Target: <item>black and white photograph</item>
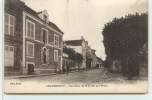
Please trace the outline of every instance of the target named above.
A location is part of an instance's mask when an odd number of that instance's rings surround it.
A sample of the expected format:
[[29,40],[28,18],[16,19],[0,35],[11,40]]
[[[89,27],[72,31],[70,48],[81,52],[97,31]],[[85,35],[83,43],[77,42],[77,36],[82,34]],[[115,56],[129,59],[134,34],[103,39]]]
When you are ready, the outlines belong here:
[[148,93],[148,0],[4,0],[4,67],[3,65],[4,73],[4,93],[11,93],[19,94],[24,93],[58,93],[83,93],[144,93],[142,94]]

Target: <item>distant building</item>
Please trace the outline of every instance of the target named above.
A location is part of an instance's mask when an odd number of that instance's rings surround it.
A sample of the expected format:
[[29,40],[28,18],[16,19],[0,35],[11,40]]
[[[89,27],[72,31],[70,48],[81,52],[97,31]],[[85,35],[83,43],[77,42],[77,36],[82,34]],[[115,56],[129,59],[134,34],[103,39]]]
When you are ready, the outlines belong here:
[[[72,48],[68,48],[64,42],[63,45],[64,43],[63,48],[63,54],[66,54],[64,55],[63,56],[63,64],[65,59],[66,61],[70,62],[70,66],[69,69],[72,70],[79,70],[83,61],[83,58],[81,54],[77,52]],[[63,66],[63,70],[64,68],[66,66]]]
[[80,69],[85,69],[86,67],[86,50],[87,44],[84,38],[82,36],[80,40],[68,40],[64,42],[68,48],[71,48],[75,50],[75,52],[77,52],[82,55],[83,59],[82,63],[80,67]]
[[97,57],[95,53],[97,51],[93,49],[89,46],[87,46],[86,51],[86,61],[87,67],[88,69],[93,68],[95,68],[97,65]]
[[74,66],[74,61],[71,59],[70,59],[68,54],[64,52],[63,51],[63,55],[62,68],[62,72],[67,72],[71,71]]
[[82,36],[80,40],[69,40],[64,42],[64,43],[68,48],[72,48],[76,52],[82,55],[83,59],[83,61],[81,65],[80,69],[84,69],[88,68],[86,69],[95,68],[97,64],[97,60],[95,52],[96,50],[93,49],[89,46],[87,41],[86,41]]
[[58,70],[62,70],[62,42],[63,32],[53,23],[48,20],[49,15],[46,10],[39,12],[37,12],[28,7],[25,3],[20,1],[21,0],[5,0],[5,61],[4,59],[5,72],[7,75],[11,74],[16,74],[41,73],[47,73]]
[[96,56],[97,60],[96,67],[99,68],[104,68],[104,62],[101,58],[97,57]]
[[92,50],[90,46],[88,44],[86,51],[86,63],[87,69],[91,69],[92,67],[92,58],[93,60],[92,55]]
[[92,68],[95,68],[97,64],[97,60],[95,52],[97,50],[92,49],[91,54],[92,52],[92,60],[91,64]]

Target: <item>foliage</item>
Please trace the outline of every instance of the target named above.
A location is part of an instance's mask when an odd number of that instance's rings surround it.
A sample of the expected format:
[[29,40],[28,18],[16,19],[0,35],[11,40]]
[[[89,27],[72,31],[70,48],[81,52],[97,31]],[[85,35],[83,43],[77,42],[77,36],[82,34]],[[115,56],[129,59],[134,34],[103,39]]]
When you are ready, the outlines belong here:
[[[133,76],[138,76],[139,74],[139,64],[140,64],[142,59],[144,56],[147,57],[146,54],[140,54],[142,49],[143,49],[143,46],[148,44],[148,16],[146,13],[140,14],[137,13],[133,15],[128,15],[124,17],[119,18],[115,18],[110,22],[106,24],[105,25],[102,33],[104,37],[104,41],[103,41],[105,48],[105,50],[107,57],[105,64],[106,64],[106,67],[110,67],[111,62],[116,59],[120,61],[122,66],[122,71],[123,75],[127,75],[128,77],[128,79],[132,79]],[[144,59],[146,60],[145,57]]]
[[76,52],[71,48],[64,47],[63,49],[63,53],[64,52],[68,54],[70,59],[75,61],[76,63],[81,64],[83,60],[83,59],[82,55]]
[[144,44],[147,43],[148,33],[148,17],[145,13],[140,15],[137,13],[134,15],[128,15],[124,17],[119,18],[115,18],[110,22],[106,24],[105,25],[102,33],[104,37],[104,44],[106,53],[108,57],[119,59],[130,56],[134,55],[138,55],[139,53],[139,52]]
[[69,56],[69,57],[71,60],[75,60],[75,51],[71,48],[64,47],[63,50],[63,52],[67,53]]
[[79,64],[81,64],[83,60],[83,58],[81,54],[77,53],[75,55],[76,59],[74,60]]

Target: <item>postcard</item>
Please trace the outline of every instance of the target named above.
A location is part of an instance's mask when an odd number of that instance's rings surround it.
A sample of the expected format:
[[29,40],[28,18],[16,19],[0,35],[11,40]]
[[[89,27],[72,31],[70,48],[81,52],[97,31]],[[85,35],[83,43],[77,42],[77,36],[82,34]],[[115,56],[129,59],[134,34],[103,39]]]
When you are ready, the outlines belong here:
[[4,0],[4,67],[4,92],[7,93],[50,93],[56,94],[61,93],[110,93],[148,93],[148,0],[76,0]]

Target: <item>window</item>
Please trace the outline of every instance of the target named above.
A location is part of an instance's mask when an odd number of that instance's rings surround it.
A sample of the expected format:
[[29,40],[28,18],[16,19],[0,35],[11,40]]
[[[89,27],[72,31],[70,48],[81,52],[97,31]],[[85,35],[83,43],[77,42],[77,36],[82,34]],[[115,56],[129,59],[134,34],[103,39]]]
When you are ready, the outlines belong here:
[[53,31],[50,31],[49,35],[48,33],[48,42],[50,45],[54,45],[54,42],[53,39],[54,41],[53,37],[54,39],[53,35]]
[[27,50],[26,48],[27,52],[27,56],[30,57],[34,57],[34,43],[30,42],[27,42],[27,47],[26,45]]
[[54,45],[55,47],[59,47],[59,36],[55,34],[54,35]]
[[5,14],[5,34],[12,35],[14,35],[15,23],[15,17],[9,14]]
[[58,50],[54,50],[54,61],[58,62]]
[[13,68],[14,64],[14,47],[13,46],[9,46],[5,45],[5,51],[4,55],[5,55],[4,61],[4,65],[7,66],[12,66]]
[[42,32],[41,30],[42,34],[42,41],[45,43],[47,43],[47,40],[48,30],[42,28]]
[[26,20],[26,37],[31,39],[35,39],[35,24],[29,20]]

